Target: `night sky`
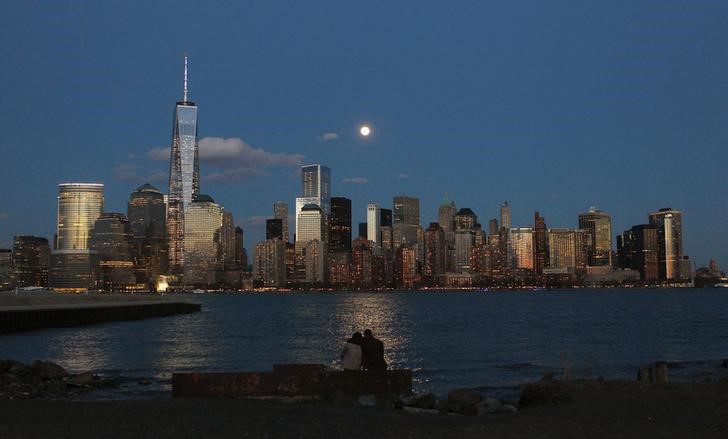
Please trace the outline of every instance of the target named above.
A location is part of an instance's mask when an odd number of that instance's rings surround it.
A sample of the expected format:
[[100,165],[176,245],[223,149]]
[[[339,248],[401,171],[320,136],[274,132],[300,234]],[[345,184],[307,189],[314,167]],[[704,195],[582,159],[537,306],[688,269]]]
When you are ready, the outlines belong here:
[[[459,206],[473,209],[482,223],[497,215],[500,203],[510,202],[513,226],[533,226],[533,211],[539,210],[550,227],[577,227],[577,215],[593,205],[612,214],[614,234],[646,221],[649,211],[668,206],[684,211],[684,250],[699,266],[716,257],[722,270],[728,268],[728,1],[508,2],[503,6],[484,1],[432,2],[420,1],[204,2],[3,1],[0,17],[0,172],[4,195],[0,199],[0,247],[11,247],[14,234],[34,234],[53,238],[58,182],[105,182],[106,210],[125,212],[129,193],[147,180],[166,192],[173,109],[182,94],[183,53],[190,56],[190,98],[198,104],[202,190],[231,211],[246,233],[246,248],[264,238],[264,221],[276,200],[286,200],[292,208],[300,189],[300,163],[324,163],[332,168],[332,194],[353,199],[355,222],[364,221],[366,203],[373,201],[390,208],[394,194],[420,197],[422,224],[437,220],[437,209],[446,191]],[[365,140],[357,133],[359,124],[370,123],[374,134]]]

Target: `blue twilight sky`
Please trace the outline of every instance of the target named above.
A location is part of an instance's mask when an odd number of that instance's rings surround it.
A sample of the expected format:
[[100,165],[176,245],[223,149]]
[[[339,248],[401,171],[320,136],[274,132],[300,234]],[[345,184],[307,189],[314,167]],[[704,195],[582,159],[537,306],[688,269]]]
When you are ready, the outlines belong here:
[[[293,202],[300,190],[298,167],[302,162],[323,163],[332,168],[332,192],[353,199],[355,223],[364,220],[366,202],[391,206],[393,195],[404,194],[420,197],[423,225],[436,220],[436,208],[447,191],[460,207],[471,207],[484,225],[508,199],[515,225],[532,226],[534,210],[540,211],[550,227],[576,227],[578,214],[593,205],[612,214],[614,234],[647,220],[647,212],[667,206],[683,210],[685,250],[700,266],[715,257],[723,269],[728,268],[728,1],[564,1],[558,2],[416,1],[201,2],[191,1],[5,1],[0,16],[0,174],[4,193],[0,200],[0,247],[11,246],[13,234],[54,235],[57,183],[69,181],[103,182],[106,186],[106,211],[125,211],[130,190],[148,180],[166,192],[173,107],[182,94],[182,54],[190,53],[190,96],[199,106],[199,135],[201,139],[203,190],[225,206],[245,230],[248,250],[265,235],[261,220],[270,215],[274,200]],[[366,140],[357,135],[358,125],[370,123],[374,134]]]

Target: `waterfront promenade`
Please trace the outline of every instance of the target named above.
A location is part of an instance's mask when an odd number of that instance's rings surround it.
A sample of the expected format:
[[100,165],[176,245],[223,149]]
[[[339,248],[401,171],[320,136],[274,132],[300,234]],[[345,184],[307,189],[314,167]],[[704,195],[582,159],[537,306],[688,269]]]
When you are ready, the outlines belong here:
[[124,320],[135,320],[201,311],[201,307],[199,303],[153,294],[60,294],[49,291],[31,292],[19,292],[8,291],[0,293],[0,334],[12,333],[45,328],[77,326]]

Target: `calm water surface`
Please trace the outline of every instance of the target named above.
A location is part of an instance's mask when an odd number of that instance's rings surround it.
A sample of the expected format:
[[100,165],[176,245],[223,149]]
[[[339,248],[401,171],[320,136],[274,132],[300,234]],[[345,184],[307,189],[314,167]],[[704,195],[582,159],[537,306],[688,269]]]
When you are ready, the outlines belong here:
[[[670,362],[670,378],[686,380],[712,379],[727,375],[719,366],[720,360],[728,357],[728,294],[723,290],[684,289],[680,290],[584,290],[539,292],[317,293],[279,293],[194,295],[203,305],[201,313],[129,322],[119,322],[79,328],[51,329],[0,337],[0,356],[26,361],[49,359],[75,371],[91,370],[130,378],[119,394],[148,397],[169,389],[172,371],[238,371],[269,370],[278,363],[320,363],[338,368],[340,349],[353,331],[369,328],[384,342],[389,366],[414,369],[416,390],[444,394],[455,386],[479,387],[489,392],[508,392],[524,382],[538,379],[546,373],[576,377],[634,378],[637,367],[660,359]],[[153,377],[153,386],[136,386],[137,377]]]

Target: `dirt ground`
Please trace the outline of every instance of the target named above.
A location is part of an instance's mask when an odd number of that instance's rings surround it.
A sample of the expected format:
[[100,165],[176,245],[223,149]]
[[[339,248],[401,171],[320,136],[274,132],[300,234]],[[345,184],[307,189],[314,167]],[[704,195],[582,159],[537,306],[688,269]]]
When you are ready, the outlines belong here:
[[348,406],[323,403],[288,403],[227,399],[177,399],[122,401],[90,401],[34,400],[0,401],[0,438],[99,437],[238,437],[285,438],[289,437],[364,438],[483,438],[590,438],[594,437],[687,438],[728,438],[728,383],[646,385],[622,381],[582,382],[536,384],[525,392],[529,396],[528,405],[522,406],[518,413],[477,416],[407,413],[393,408]]

